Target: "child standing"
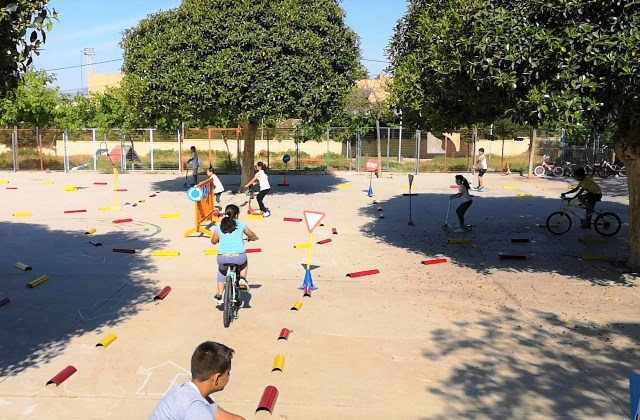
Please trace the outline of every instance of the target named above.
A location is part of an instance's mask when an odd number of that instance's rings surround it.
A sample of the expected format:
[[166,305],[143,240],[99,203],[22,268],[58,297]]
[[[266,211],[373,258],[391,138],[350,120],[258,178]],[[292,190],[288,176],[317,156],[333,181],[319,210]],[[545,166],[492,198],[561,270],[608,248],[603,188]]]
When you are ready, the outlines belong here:
[[470,185],[468,181],[461,175],[456,175],[455,178],[456,183],[459,187],[458,186],[459,191],[458,193],[450,196],[451,200],[459,198],[462,198],[462,202],[455,211],[459,219],[460,225],[459,227],[453,230],[453,232],[461,233],[466,231],[465,226],[464,220],[464,216],[466,212],[473,202],[472,197],[469,193]]
[[198,169],[202,162],[200,160],[195,146],[191,146],[190,151],[192,152],[192,156],[187,162],[187,164],[191,164],[192,169],[192,173],[194,181],[194,185],[198,184],[197,183]]
[[259,205],[260,210],[264,217],[269,217],[270,213],[269,209],[264,205],[263,200],[266,195],[270,192],[270,186],[268,176],[265,171],[267,166],[262,162],[258,162],[256,166],[258,171],[254,177],[245,185],[245,188],[248,188],[258,182],[260,187],[260,190],[257,196],[257,201]]
[[477,163],[480,167],[478,174],[478,184],[477,191],[482,191],[485,189],[484,185],[484,181],[483,177],[486,172],[488,167],[486,157],[484,153],[484,148],[478,148],[479,155],[477,159]]
[[218,253],[217,260],[219,267],[217,275],[217,293],[214,298],[218,304],[222,304],[225,285],[225,279],[227,272],[228,264],[233,264],[238,265],[239,271],[239,286],[244,289],[248,289],[248,283],[246,279],[248,268],[248,261],[242,235],[246,235],[249,240],[258,240],[257,235],[247,227],[238,218],[240,211],[238,206],[231,204],[225,208],[225,215],[222,219],[219,225],[216,225],[211,238],[211,244],[218,244]]
[[215,195],[216,209],[220,211],[222,210],[221,203],[221,195],[225,190],[224,186],[219,178],[215,173],[214,169],[211,165],[207,170],[208,176],[212,179],[214,187],[213,191]]

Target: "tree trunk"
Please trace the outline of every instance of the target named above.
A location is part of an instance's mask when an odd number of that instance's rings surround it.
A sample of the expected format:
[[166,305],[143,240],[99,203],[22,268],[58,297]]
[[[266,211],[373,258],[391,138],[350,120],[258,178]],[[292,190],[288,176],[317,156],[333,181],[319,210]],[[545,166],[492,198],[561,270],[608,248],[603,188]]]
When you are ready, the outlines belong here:
[[535,128],[531,126],[530,131],[530,144],[529,157],[528,170],[527,177],[531,179],[533,174],[534,162],[535,150],[537,138],[537,132]]
[[636,140],[636,133],[630,133],[631,137],[617,143],[617,152],[626,167],[629,196],[629,255],[627,265],[634,272],[640,272],[640,146]]
[[248,181],[252,179],[255,174],[254,168],[255,148],[255,142],[258,125],[258,121],[250,121],[246,123],[244,132],[245,134],[245,140],[242,158],[242,164],[240,192],[247,190],[244,187]]
[[382,168],[382,158],[381,160],[382,155],[381,150],[381,139],[380,128],[379,119],[377,116],[376,121],[376,126],[377,148],[377,153],[378,167],[376,171],[376,176],[379,178],[381,174]]

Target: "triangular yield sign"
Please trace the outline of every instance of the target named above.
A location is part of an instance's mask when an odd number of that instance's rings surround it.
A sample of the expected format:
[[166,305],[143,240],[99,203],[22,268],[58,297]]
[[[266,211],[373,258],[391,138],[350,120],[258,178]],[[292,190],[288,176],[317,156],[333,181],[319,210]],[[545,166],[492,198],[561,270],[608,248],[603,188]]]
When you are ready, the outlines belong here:
[[320,212],[310,211],[304,210],[303,213],[305,222],[307,226],[308,232],[311,233],[319,223],[325,216],[325,213]]

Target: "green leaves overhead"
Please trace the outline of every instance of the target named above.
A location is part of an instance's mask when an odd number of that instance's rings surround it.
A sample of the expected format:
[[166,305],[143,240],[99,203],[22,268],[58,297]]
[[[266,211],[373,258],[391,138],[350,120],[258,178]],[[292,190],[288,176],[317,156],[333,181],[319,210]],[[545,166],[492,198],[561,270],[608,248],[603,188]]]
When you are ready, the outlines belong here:
[[144,120],[175,127],[182,121],[196,120],[206,124],[243,121],[258,121],[262,118],[299,118],[310,123],[326,122],[342,106],[360,70],[357,36],[344,24],[344,13],[336,0],[305,2],[290,0],[212,0],[185,0],[180,8],[151,15],[134,28],[125,32],[123,47],[125,51],[124,82],[129,99]]

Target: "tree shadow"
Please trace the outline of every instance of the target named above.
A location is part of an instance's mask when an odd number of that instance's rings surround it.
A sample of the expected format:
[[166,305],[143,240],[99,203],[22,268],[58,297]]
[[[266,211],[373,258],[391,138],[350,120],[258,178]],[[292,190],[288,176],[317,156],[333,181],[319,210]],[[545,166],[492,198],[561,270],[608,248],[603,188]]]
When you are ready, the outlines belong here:
[[533,309],[524,314],[522,308],[503,307],[492,313],[481,311],[472,314],[469,322],[457,322],[453,328],[433,330],[431,345],[423,354],[430,363],[451,366],[447,374],[426,389],[428,393],[445,398],[445,415],[434,416],[429,419],[445,419],[471,416],[475,418],[530,418],[535,415],[546,418],[603,418],[610,416],[628,415],[628,374],[638,367],[635,362],[640,356],[640,324],[617,323],[609,325],[599,325],[591,322],[565,321],[554,313]]
[[[385,201],[373,201],[372,205],[360,209],[360,213],[373,219],[362,227],[363,234],[388,245],[423,254],[427,257],[442,256],[450,258],[451,262],[485,275],[494,271],[556,273],[596,285],[629,284],[629,279],[621,274],[628,272],[625,263],[628,256],[628,227],[626,223],[629,206],[614,202],[600,202],[596,208],[614,212],[622,219],[623,226],[617,235],[604,239],[593,230],[580,230],[578,219],[573,219],[572,228],[564,235],[553,235],[546,228],[546,219],[551,212],[560,210],[560,200],[541,197],[495,197],[475,193],[474,202],[466,214],[465,223],[473,224],[472,232],[458,233],[443,230],[449,199],[449,194],[421,194],[411,198],[411,218],[416,226],[409,226],[409,196],[395,196]],[[454,210],[462,201],[452,201],[448,221],[453,225],[459,224]],[[584,255],[607,255],[608,261],[584,261],[580,258]],[[501,259],[499,254],[523,256],[527,259],[509,260]],[[448,239],[471,239],[470,244],[450,244]],[[529,239],[524,243],[512,243],[510,239]],[[593,242],[579,242],[584,237],[592,238]],[[379,207],[383,210],[384,219],[380,219]],[[577,213],[582,216],[584,210],[578,208]]]
[[[596,175],[593,179],[606,193],[606,197],[628,197],[629,192],[628,187],[628,182],[626,177],[620,177],[616,178],[612,176],[605,178],[601,178]],[[532,178],[532,181],[544,179],[545,181],[566,183],[567,181],[574,186],[578,185],[578,181],[572,178],[566,177],[559,177],[547,176],[549,177],[536,178]],[[526,179],[520,180],[526,182]]]
[[[0,300],[8,297],[11,301],[0,308],[0,382],[31,366],[47,363],[62,353],[73,339],[89,332],[115,326],[138,313],[154,301],[154,296],[160,291],[154,282],[147,277],[147,273],[155,272],[156,268],[149,258],[140,255],[140,251],[152,246],[161,247],[166,241],[154,237],[160,231],[157,226],[143,222],[128,223],[103,229],[109,233],[100,234],[100,222],[94,222],[99,232],[89,236],[80,231],[50,229],[42,225],[4,222],[0,224],[0,236],[7,245],[0,258],[4,269]],[[31,289],[25,285],[45,274],[49,280]],[[113,253],[112,248],[136,249],[136,254]],[[14,267],[16,262],[22,262],[32,267],[31,271],[22,271]],[[103,245],[93,246],[89,240]]]

